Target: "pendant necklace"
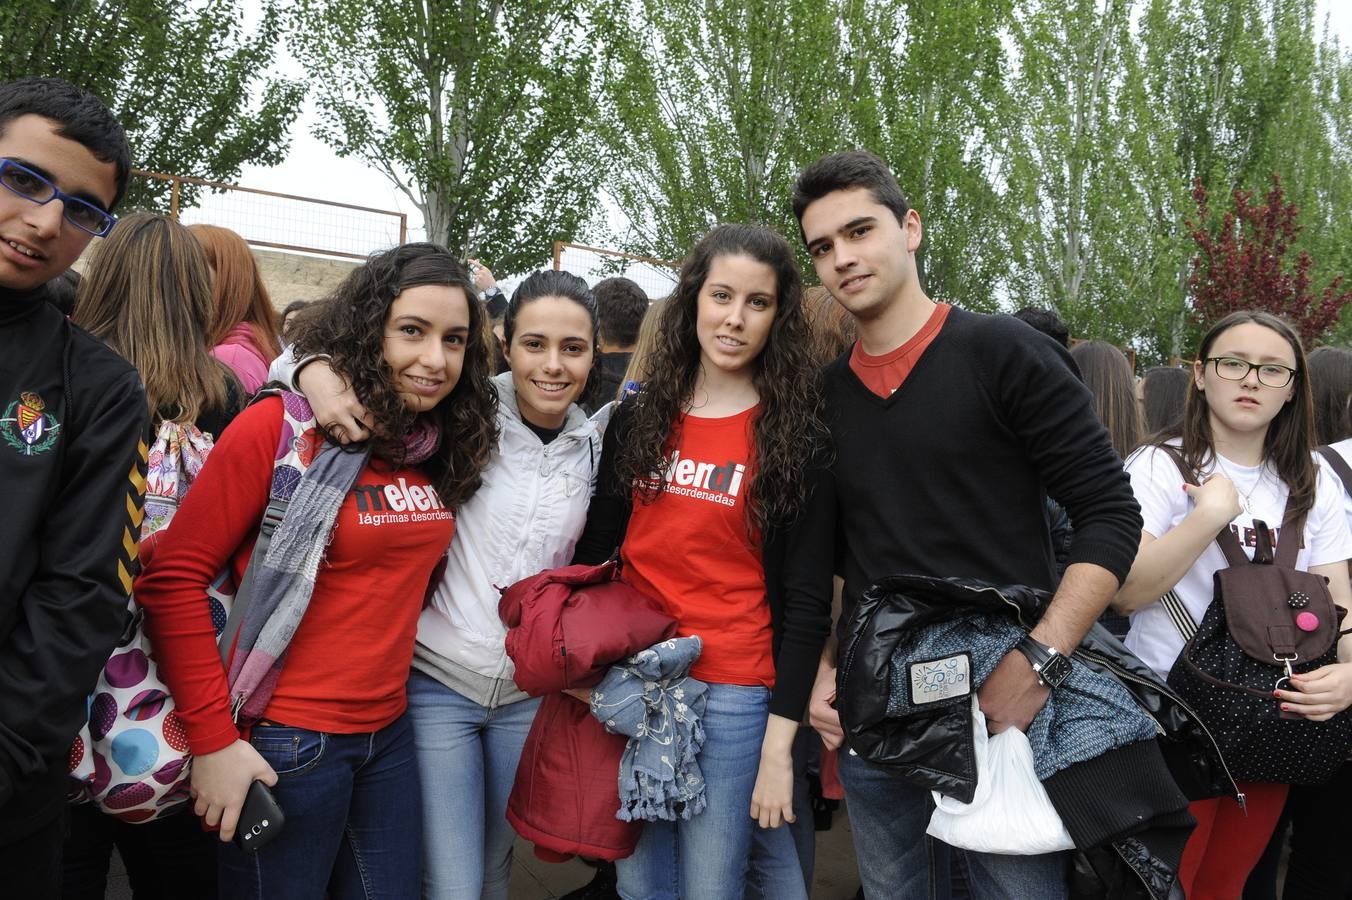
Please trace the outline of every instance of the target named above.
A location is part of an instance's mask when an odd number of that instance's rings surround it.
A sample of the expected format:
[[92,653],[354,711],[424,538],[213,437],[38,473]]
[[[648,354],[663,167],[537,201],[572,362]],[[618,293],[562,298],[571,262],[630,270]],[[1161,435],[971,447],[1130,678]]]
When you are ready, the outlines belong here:
[[1252,503],[1252,497],[1262,483],[1266,471],[1265,464],[1259,468],[1258,476],[1254,484],[1247,493],[1241,488],[1239,482],[1225,464],[1220,454],[1215,453],[1216,461],[1222,472],[1231,481],[1240,497],[1243,510],[1249,516],[1253,516]]

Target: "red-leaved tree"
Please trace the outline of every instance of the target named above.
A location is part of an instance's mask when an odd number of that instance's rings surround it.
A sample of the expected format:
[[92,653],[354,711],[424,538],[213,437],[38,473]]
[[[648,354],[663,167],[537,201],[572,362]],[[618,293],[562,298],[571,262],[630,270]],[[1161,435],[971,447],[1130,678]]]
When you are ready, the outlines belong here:
[[1307,349],[1339,319],[1341,309],[1352,301],[1352,289],[1342,290],[1344,279],[1341,275],[1319,292],[1312,290],[1310,274],[1312,260],[1307,251],[1300,251],[1292,262],[1286,258],[1301,229],[1297,205],[1286,202],[1278,174],[1273,173],[1271,186],[1263,203],[1254,203],[1254,191],[1234,191],[1234,210],[1225,212],[1218,227],[1212,228],[1207,193],[1199,178],[1192,192],[1198,208],[1198,221],[1187,223],[1198,249],[1190,281],[1197,324],[1207,325],[1232,312],[1247,309],[1263,310],[1287,318],[1296,328]]

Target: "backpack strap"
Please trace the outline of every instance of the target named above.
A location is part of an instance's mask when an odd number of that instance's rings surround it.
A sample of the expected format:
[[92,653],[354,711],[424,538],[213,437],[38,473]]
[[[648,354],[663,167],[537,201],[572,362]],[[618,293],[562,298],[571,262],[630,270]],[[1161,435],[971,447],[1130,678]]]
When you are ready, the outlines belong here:
[[[1252,562],[1244,552],[1237,538],[1226,524],[1215,537],[1230,566],[1241,566]],[[1180,450],[1172,445],[1160,444],[1159,448],[1165,452],[1175,463],[1186,483],[1196,486],[1200,485],[1194,471],[1187,465]]]
[[255,562],[264,558],[274,532],[283,520],[296,487],[316,455],[323,442],[310,407],[301,395],[278,389],[259,391],[252,402],[256,402],[264,396],[279,396],[284,403],[283,424],[274,463],[269,499],[249,563],[236,591],[226,623],[217,641],[223,662],[228,667],[230,654],[250,603],[255,577]]
[[[1191,641],[1197,632],[1198,624],[1173,588],[1160,597],[1159,602],[1184,641],[1185,645]],[[1159,444],[1159,448],[1166,453],[1175,464],[1187,484],[1198,485],[1195,474],[1187,465],[1181,453],[1177,448],[1167,444]],[[1226,526],[1222,533],[1232,539],[1238,552],[1243,555],[1233,535]],[[1219,534],[1217,540],[1223,551],[1227,549]],[[1234,564],[1227,552],[1227,561]]]
[[[1338,477],[1348,495],[1352,497],[1352,468],[1339,452],[1335,450],[1329,445],[1322,445],[1314,449],[1323,458]],[[1275,560],[1278,565],[1294,568],[1299,549],[1299,541],[1291,542],[1290,548],[1286,549],[1288,543],[1279,541]],[[1289,528],[1293,534],[1302,534],[1306,516],[1293,517],[1290,511],[1288,498],[1288,507],[1284,514],[1282,534],[1287,534]]]
[[1339,478],[1348,494],[1352,496],[1352,468],[1342,456],[1329,445],[1323,445],[1316,448],[1317,452],[1324,458]]
[[[1294,569],[1302,541],[1304,525],[1306,521],[1308,510],[1293,515],[1288,495],[1287,505],[1284,511],[1283,522],[1275,554],[1274,563],[1285,568]],[[1292,535],[1291,539],[1284,538],[1287,534]]]
[[289,501],[270,500],[264,514],[258,535],[248,565],[235,594],[229,615],[218,640],[219,651],[228,671],[229,657],[251,599],[257,569],[253,562],[263,560],[274,532],[283,519]]
[[1190,641],[1196,633],[1198,625],[1196,621],[1178,596],[1175,591],[1171,589],[1158,600],[1184,640],[1185,644]]

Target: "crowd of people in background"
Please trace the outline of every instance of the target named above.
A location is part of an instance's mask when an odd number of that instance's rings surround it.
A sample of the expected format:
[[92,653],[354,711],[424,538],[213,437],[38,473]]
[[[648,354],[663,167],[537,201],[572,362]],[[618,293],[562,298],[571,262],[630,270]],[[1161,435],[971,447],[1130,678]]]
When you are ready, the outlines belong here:
[[[515,676],[528,641],[503,592],[547,573],[576,594],[621,582],[663,626],[662,639],[575,676],[612,636],[572,631],[563,611],[545,648],[578,712],[625,736],[584,791],[606,799],[605,816],[643,825],[620,853],[533,830],[539,854],[588,856],[596,877],[573,900],[806,900],[816,859],[808,780],[842,785],[864,898],[1350,898],[1352,874],[1340,854],[1352,792],[1352,639],[1339,630],[1352,600],[1352,350],[1305,347],[1285,320],[1247,310],[1207,324],[1192,363],[1144,370],[1112,343],[1073,340],[1053,311],[979,315],[927,296],[915,262],[925,228],[883,160],[858,149],[827,155],[800,172],[790,198],[800,233],[784,236],[757,224],[717,224],[690,246],[669,296],[650,299],[634,281],[537,270],[506,296],[488,265],[425,242],[377,251],[325,297],[276,310],[247,241],[231,230],[135,211],[116,218],[132,162],[121,125],[95,96],[54,78],[0,84],[0,394],[8,536],[0,602],[0,856],[13,897],[102,898],[115,848],[138,898],[507,898],[517,834],[508,815],[527,782],[539,797],[562,776],[538,747],[583,747]],[[1266,633],[1283,647],[1330,635],[1316,656],[1277,652],[1272,686],[1222,715],[1194,705],[1177,674],[1222,606],[1226,572],[1249,563],[1315,575],[1268,604],[1292,621]],[[987,843],[934,838],[936,802],[1023,790],[986,767],[1014,735],[1030,750],[1023,782],[1061,824],[1042,835],[997,821]],[[1313,739],[1334,756],[1318,773],[1263,777],[1268,755],[1309,757]],[[1226,735],[1259,727],[1282,737],[1258,750],[1234,751]],[[805,286],[795,246],[805,251],[820,286]],[[70,268],[95,235],[101,238],[77,277]]]

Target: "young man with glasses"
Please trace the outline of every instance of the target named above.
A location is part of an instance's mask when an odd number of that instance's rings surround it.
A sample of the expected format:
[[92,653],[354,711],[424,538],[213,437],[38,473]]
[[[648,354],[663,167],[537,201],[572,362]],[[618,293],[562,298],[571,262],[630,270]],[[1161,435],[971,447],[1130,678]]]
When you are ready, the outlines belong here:
[[57,79],[27,78],[0,85],[0,461],[0,487],[5,513],[0,525],[0,711],[0,871],[5,872],[5,895],[38,898],[58,896],[68,762],[72,740],[86,715],[86,698],[125,625],[141,514],[148,418],[145,397],[136,371],[105,345],[69,322],[46,297],[46,283],[64,274],[95,235],[106,234],[115,221],[110,213],[124,194],[130,167],[124,130],[104,105],[89,93]]
[[[915,256],[922,237],[921,221],[880,158],[858,151],[824,157],[801,172],[792,198],[804,240],[824,287],[856,318],[859,338],[852,351],[824,369],[823,384],[834,458],[791,537],[789,589],[808,593],[825,609],[839,549],[845,619],[865,588],[884,575],[952,576],[1053,589],[1053,557],[1043,503],[1048,494],[1064,505],[1076,526],[1067,569],[1045,617],[1033,630],[1027,651],[1004,655],[977,693],[991,733],[1028,726],[1060,679],[1053,677],[1114,594],[1133,561],[1142,522],[1128,480],[1065,349],[1013,317],[979,315],[930,300],[919,283]],[[845,751],[840,764],[865,895],[901,899],[946,896],[947,850],[924,837],[932,805],[928,791]],[[1064,898],[1067,891],[1066,854],[1020,857],[973,853],[964,855],[968,885],[975,897]],[[813,694],[811,719],[829,745],[842,741],[839,719],[830,703],[836,683],[832,651],[827,650]]]

